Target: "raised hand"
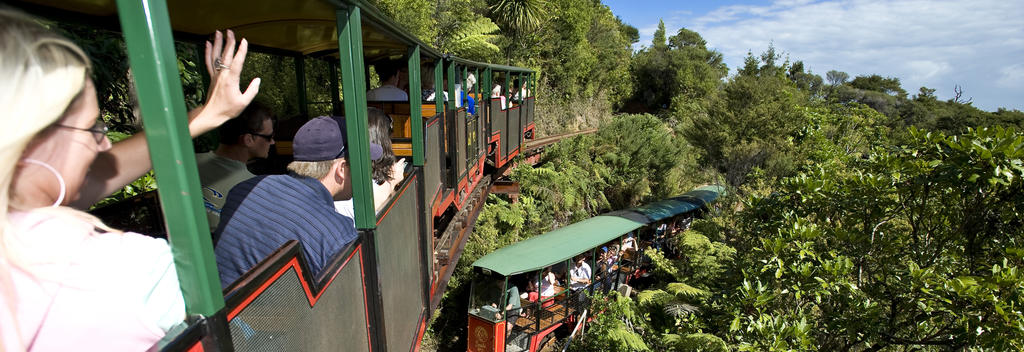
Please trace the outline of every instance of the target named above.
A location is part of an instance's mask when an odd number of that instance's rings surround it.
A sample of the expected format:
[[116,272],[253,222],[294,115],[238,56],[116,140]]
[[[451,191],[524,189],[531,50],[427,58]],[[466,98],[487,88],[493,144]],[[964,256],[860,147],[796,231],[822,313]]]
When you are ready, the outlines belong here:
[[207,101],[205,105],[194,114],[189,125],[192,136],[197,136],[219,126],[228,120],[239,115],[244,109],[255,97],[259,90],[260,78],[253,79],[244,92],[240,90],[240,76],[247,52],[248,42],[244,39],[239,43],[237,53],[235,49],[235,37],[233,31],[227,30],[226,40],[220,31],[215,32],[214,43],[206,41],[205,64],[211,79]]

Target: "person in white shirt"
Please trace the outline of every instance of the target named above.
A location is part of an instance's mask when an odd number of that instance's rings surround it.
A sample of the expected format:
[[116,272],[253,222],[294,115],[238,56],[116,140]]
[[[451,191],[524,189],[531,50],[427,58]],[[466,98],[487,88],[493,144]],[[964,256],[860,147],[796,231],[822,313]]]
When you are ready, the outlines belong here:
[[592,274],[591,266],[587,262],[587,252],[577,257],[573,267],[570,270],[570,287],[576,306],[576,311],[581,311],[588,304],[588,297],[584,291],[591,282]]
[[577,257],[573,267],[570,271],[571,282],[570,287],[574,293],[585,288],[591,283],[592,271],[588,263],[586,263],[586,254]]
[[494,98],[500,98],[501,105],[501,109],[503,110],[507,109],[507,102],[506,97],[502,95],[502,89],[501,85],[495,84],[492,90],[492,93],[491,97]]
[[554,301],[548,299],[556,294],[555,286],[557,286],[557,280],[554,274],[551,270],[551,267],[546,267],[541,275],[540,290],[540,300],[544,309],[554,304]]
[[382,81],[382,85],[367,92],[366,101],[409,101],[408,94],[398,87],[400,79],[400,68],[396,63],[389,61],[383,61],[374,65],[377,72]]

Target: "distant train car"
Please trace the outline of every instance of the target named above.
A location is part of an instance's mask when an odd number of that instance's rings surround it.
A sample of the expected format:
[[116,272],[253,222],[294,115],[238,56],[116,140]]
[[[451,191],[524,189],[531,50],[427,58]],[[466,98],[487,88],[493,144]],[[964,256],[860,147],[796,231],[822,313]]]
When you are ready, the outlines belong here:
[[[468,350],[474,352],[540,351],[566,323],[575,321],[588,304],[588,296],[596,292],[614,290],[640,273],[644,249],[662,248],[668,231],[679,230],[725,192],[722,186],[704,186],[679,196],[631,209],[612,212],[581,221],[494,251],[473,263],[475,276],[471,288],[468,316]],[[589,266],[590,283],[571,283],[572,270],[580,270]],[[586,263],[576,267],[577,261]]]
[[[159,188],[158,195],[148,194],[121,205],[131,210],[152,209],[145,216],[146,233],[165,235],[170,241],[188,314],[188,328],[167,344],[153,347],[166,350],[297,350],[402,351],[418,349],[427,322],[442,294],[457,260],[459,244],[465,241],[467,225],[481,204],[470,199],[484,188],[488,160],[497,167],[506,166],[532,129],[535,72],[524,68],[470,61],[442,53],[421,42],[364,0],[226,0],[14,0],[10,5],[41,17],[123,33],[144,123]],[[192,144],[187,132],[184,102],[174,45],[186,44],[196,48],[195,57],[202,57],[203,40],[217,29],[231,29],[250,43],[250,50],[286,59],[283,67],[295,75],[295,102],[300,114],[278,128],[274,165],[284,165],[291,160],[291,140],[297,127],[314,116],[329,114],[346,116],[349,163],[352,167],[354,218],[360,237],[338,253],[318,276],[311,275],[299,242],[282,243],[279,249],[225,289],[221,288],[200,190]],[[375,211],[372,197],[367,120],[367,107],[381,108],[392,117],[391,141],[396,155],[411,160],[403,181],[381,211]],[[372,69],[381,61],[399,62],[408,76],[408,101],[366,101]],[[487,103],[494,74],[517,79],[517,117],[500,117]],[[114,208],[96,210],[109,223],[128,224]],[[461,98],[466,87],[476,103],[471,113]],[[423,97],[426,89],[439,93],[430,102]],[[471,72],[479,83],[470,88],[466,83]],[[263,81],[263,85],[283,83]]]

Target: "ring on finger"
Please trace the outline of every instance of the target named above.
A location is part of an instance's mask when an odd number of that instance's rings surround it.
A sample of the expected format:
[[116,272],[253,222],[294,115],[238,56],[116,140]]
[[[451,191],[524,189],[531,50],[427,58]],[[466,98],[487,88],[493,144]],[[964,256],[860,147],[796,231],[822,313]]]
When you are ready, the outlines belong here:
[[226,69],[230,68],[222,62],[220,58],[216,58],[214,61],[215,70],[218,71],[223,70],[221,69]]

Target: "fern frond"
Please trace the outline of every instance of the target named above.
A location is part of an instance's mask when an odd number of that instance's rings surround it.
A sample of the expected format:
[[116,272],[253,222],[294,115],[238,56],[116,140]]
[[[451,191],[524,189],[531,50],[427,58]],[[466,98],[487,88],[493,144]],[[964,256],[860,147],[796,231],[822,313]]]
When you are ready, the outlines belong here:
[[699,297],[703,297],[709,295],[709,292],[698,288],[693,287],[684,283],[676,282],[668,284],[666,291],[678,297],[696,298]]
[[623,323],[613,329],[607,330],[607,336],[610,340],[615,341],[617,345],[624,347],[626,350],[635,351],[646,351],[650,350],[640,335],[632,331]]
[[682,317],[699,311],[698,307],[684,303],[678,302],[670,302],[665,304],[664,311],[667,315],[678,317]]
[[674,298],[674,296],[662,290],[658,289],[652,290],[647,290],[639,292],[636,299],[638,304],[642,306],[662,305]]
[[498,34],[492,34],[499,30],[498,26],[489,19],[485,17],[480,17],[460,27],[453,36],[451,44],[453,51],[460,53],[485,53],[490,52],[495,53],[500,52],[500,48],[492,42],[498,39]]

